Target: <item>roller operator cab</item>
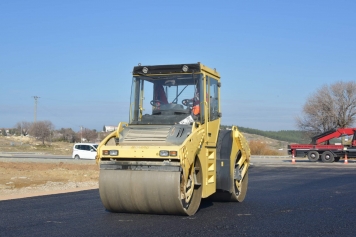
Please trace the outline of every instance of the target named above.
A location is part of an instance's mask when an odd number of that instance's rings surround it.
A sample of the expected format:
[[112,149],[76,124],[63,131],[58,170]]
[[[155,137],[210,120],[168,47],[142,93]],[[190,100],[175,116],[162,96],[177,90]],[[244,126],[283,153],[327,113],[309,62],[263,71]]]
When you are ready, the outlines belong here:
[[110,211],[117,212],[193,215],[198,209],[202,198],[209,198],[222,201],[243,201],[247,192],[248,174],[250,151],[246,141],[235,125],[229,130],[220,130],[220,120],[221,116],[220,103],[220,75],[215,69],[211,69],[199,63],[189,64],[146,66],[134,66],[131,93],[129,123],[122,122],[118,124],[118,129],[106,137],[99,145],[96,159],[100,166],[99,191],[101,200],[105,208]]

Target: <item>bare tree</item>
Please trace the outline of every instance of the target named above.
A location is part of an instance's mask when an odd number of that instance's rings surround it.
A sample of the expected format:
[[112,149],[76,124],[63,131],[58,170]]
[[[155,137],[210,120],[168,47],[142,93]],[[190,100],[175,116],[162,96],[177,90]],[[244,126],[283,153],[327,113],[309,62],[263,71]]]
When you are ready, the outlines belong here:
[[95,129],[93,130],[89,130],[91,129],[84,128],[82,131],[82,138],[86,139],[89,142],[93,142],[98,138],[98,134],[96,130]]
[[356,82],[338,82],[329,86],[327,85],[322,86],[316,93],[309,97],[304,105],[302,117],[297,117],[297,124],[298,128],[309,133],[311,135],[318,134],[332,129],[341,128],[352,126],[355,121],[356,113]]
[[42,141],[43,146],[45,141],[45,139],[50,137],[51,131],[54,130],[54,125],[49,121],[40,121],[32,123],[32,125],[29,131],[29,133],[32,137],[33,136]]
[[29,134],[29,130],[32,125],[32,123],[31,122],[21,121],[23,122],[18,122],[15,126],[17,130],[18,132],[19,130],[19,135],[25,135],[25,136]]
[[76,138],[76,133],[70,128],[62,128],[58,131],[61,135],[63,137],[59,140],[70,142],[74,142]]

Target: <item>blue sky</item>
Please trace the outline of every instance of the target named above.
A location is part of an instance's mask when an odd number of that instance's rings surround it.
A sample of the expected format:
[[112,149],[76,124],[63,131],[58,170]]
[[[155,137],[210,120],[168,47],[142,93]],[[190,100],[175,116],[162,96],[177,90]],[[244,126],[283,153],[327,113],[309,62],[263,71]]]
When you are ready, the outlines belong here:
[[222,123],[266,130],[279,130],[296,129],[295,117],[299,115],[307,98],[323,85],[343,81],[356,81],[356,1],[301,0],[297,1],[272,0],[268,1],[186,1],[133,1],[15,1],[0,1],[0,127],[12,127],[19,121],[34,121],[34,96],[39,96],[37,107],[37,120],[51,120],[56,129],[72,127],[76,132],[82,127],[101,130],[104,125],[115,125],[122,121],[128,121],[128,108],[133,65],[140,63],[144,65],[192,63],[200,62],[219,71],[222,77]]

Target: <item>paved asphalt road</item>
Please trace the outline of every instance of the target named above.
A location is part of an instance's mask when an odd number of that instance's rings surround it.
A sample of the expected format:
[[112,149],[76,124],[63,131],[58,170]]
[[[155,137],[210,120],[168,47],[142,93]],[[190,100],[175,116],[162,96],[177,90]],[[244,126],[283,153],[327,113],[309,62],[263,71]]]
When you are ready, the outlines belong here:
[[349,166],[304,168],[290,164],[286,167],[254,166],[250,169],[248,193],[244,203],[224,203],[204,201],[196,214],[192,217],[114,213],[105,211],[99,197],[98,190],[84,191],[80,192],[5,201],[0,201],[0,236],[229,236],[355,236],[356,198],[356,169]]

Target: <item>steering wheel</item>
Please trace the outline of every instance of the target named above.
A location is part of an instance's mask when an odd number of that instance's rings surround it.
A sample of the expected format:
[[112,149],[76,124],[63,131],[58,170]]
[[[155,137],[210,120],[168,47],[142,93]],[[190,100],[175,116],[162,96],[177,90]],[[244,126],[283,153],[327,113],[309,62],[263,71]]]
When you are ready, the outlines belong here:
[[188,107],[192,107],[193,105],[193,99],[183,99],[182,102],[183,105]]
[[151,105],[156,107],[161,105],[163,103],[159,100],[154,100],[150,101],[150,103]]

